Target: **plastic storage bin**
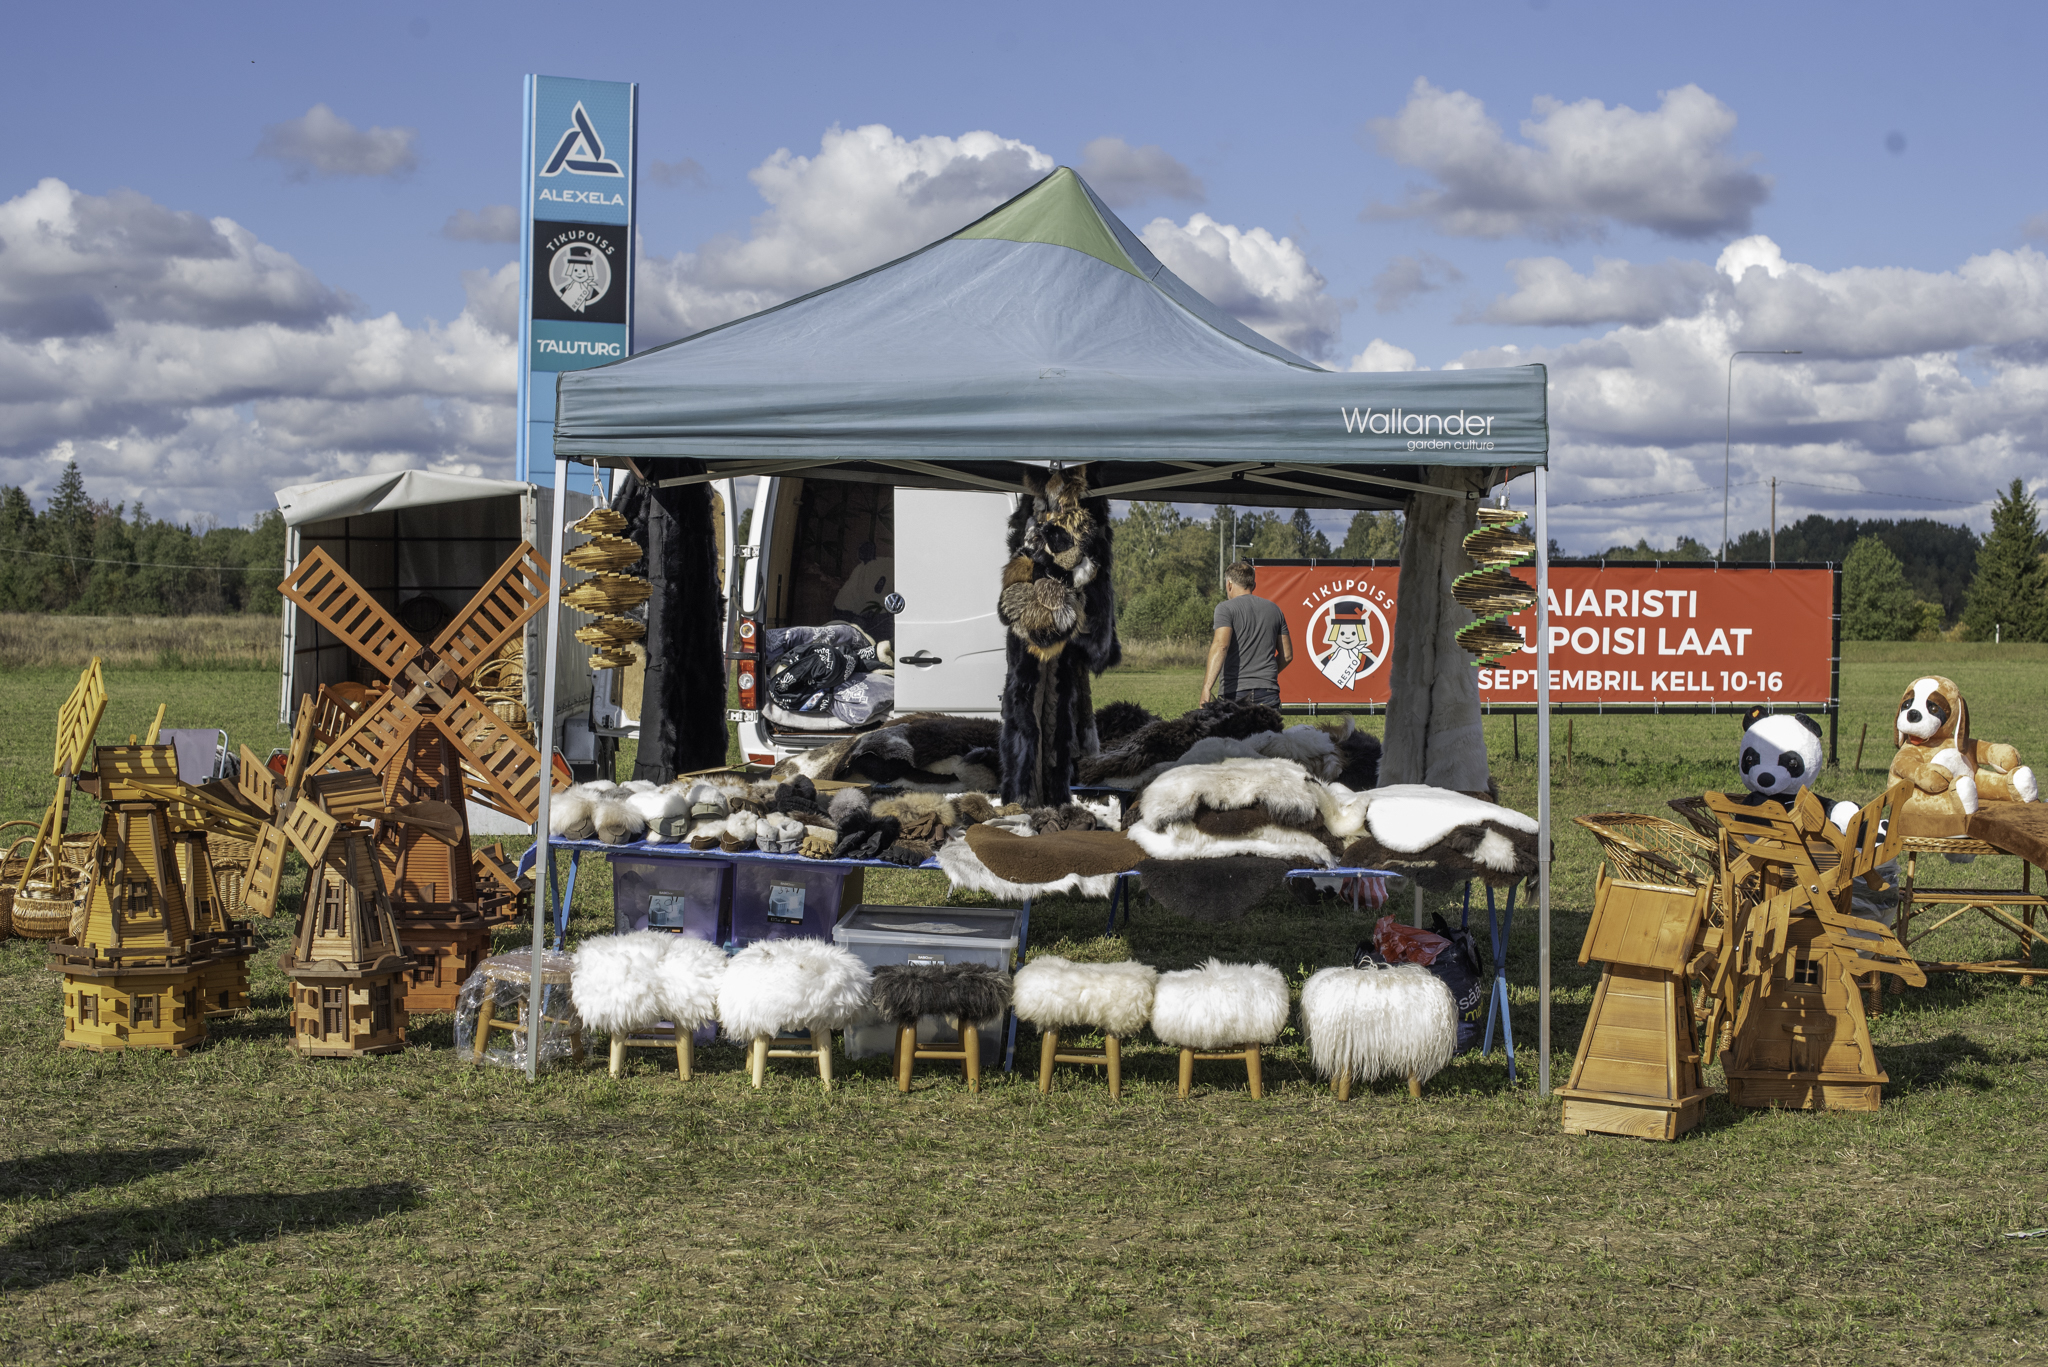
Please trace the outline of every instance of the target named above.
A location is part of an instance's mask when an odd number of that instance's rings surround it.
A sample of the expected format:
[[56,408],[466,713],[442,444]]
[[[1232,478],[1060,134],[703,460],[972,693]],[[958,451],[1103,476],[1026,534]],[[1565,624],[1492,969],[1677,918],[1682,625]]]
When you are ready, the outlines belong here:
[[733,897],[735,865],[730,861],[706,859],[652,859],[615,855],[608,856],[612,869],[616,932],[652,929],[685,933],[716,943],[724,943]]
[[[832,929],[832,939],[871,967],[911,963],[981,963],[1007,971],[1013,970],[1022,915],[1020,909],[859,905],[846,913]],[[895,1048],[895,1025],[870,1013],[843,1033],[849,1059],[887,1055]],[[1002,1017],[978,1023],[984,1067],[994,1067],[1002,1047]],[[919,1043],[957,1042],[958,1034],[951,1024],[936,1017],[924,1017],[918,1024]]]
[[760,939],[830,938],[844,908],[856,906],[864,894],[864,869],[836,867],[793,860],[739,860],[735,878],[726,940],[739,947]]

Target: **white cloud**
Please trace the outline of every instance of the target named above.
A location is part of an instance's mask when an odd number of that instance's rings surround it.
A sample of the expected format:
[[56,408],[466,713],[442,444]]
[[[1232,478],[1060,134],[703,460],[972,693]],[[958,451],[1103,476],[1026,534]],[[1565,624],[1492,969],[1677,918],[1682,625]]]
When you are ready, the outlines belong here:
[[1415,189],[1400,205],[1372,204],[1369,218],[1425,218],[1448,234],[1487,238],[1523,234],[1551,240],[1599,234],[1610,221],[1688,239],[1749,229],[1752,211],[1769,196],[1771,181],[1727,150],[1737,119],[1732,110],[1693,84],[1663,93],[1660,107],[1647,113],[1590,99],[1568,104],[1546,97],[1534,101],[1535,116],[1519,125],[1524,142],[1510,142],[1476,97],[1461,91],[1444,91],[1419,78],[1398,115],[1371,121],[1367,127],[1380,153],[1432,176],[1435,186]]
[[518,241],[520,218],[518,210],[510,204],[487,206],[479,211],[461,209],[449,217],[442,229],[442,235],[453,240],[508,243]]
[[465,313],[483,326],[509,339],[516,339],[519,325],[519,309],[520,293],[519,264],[516,260],[507,263],[495,272],[480,270],[465,270],[462,275],[466,304]]
[[1165,217],[1156,218],[1139,233],[1148,248],[1189,285],[1253,329],[1306,357],[1320,358],[1335,342],[1345,302],[1327,294],[1327,280],[1310,264],[1304,251],[1290,238],[1277,238],[1260,226],[1245,231],[1197,212],[1182,226]]
[[[240,518],[271,505],[271,491],[288,483],[396,468],[429,468],[475,473],[508,471],[513,437],[514,348],[492,320],[467,310],[450,323],[409,327],[395,315],[353,317],[347,298],[234,222],[173,211],[132,192],[96,198],[47,179],[0,207],[0,314],[15,324],[0,341],[0,480],[46,496],[66,459],[77,459],[95,496],[129,502],[143,497],[158,516]],[[471,286],[471,299],[487,308],[517,275],[515,266]]]
[[[1556,347],[1475,351],[1459,359],[1466,366],[1542,363],[1549,367],[1554,470],[1560,510],[1560,540],[1583,550],[1644,536],[1664,546],[1680,533],[1717,543],[1730,353],[1797,349],[1802,355],[1753,357],[1737,362],[1733,381],[1735,531],[1764,524],[1766,509],[1758,481],[1779,477],[1781,522],[1818,510],[1832,516],[1965,518],[1982,527],[1992,497],[2015,476],[2038,482],[2048,422],[2048,256],[2032,248],[1983,253],[1946,272],[1854,267],[1829,272],[1788,259],[1767,236],[1732,243],[1712,269],[1693,262],[1703,286],[1664,316]],[[1544,278],[1555,314],[1590,314],[1603,294],[1600,268],[1590,278],[1560,271]]]
[[1415,353],[1376,337],[1359,353],[1351,358],[1343,369],[1350,372],[1404,372],[1427,368],[1418,365]]
[[1465,278],[1464,273],[1453,264],[1425,251],[1393,258],[1372,282],[1376,311],[1384,313],[1398,311],[1420,294],[1438,291]]
[[662,186],[672,188],[687,184],[703,187],[707,182],[706,169],[693,158],[685,157],[679,160],[670,162],[655,160],[649,162],[649,170],[653,179]]
[[1156,198],[1168,198],[1201,204],[1206,196],[1203,183],[1191,170],[1154,143],[1133,148],[1117,137],[1100,137],[1083,146],[1081,163],[1076,169],[1106,203],[1120,210]]
[[1517,286],[1514,294],[1498,296],[1477,318],[1484,322],[1525,326],[1588,326],[1605,323],[1649,325],[1667,318],[1692,316],[1705,306],[1707,293],[1720,279],[1717,270],[1699,261],[1670,260],[1660,264],[1639,264],[1624,260],[1598,259],[1590,276],[1580,275],[1558,257],[1513,260],[1507,264]]
[[281,161],[293,179],[343,176],[398,177],[417,169],[416,129],[376,127],[360,131],[325,104],[314,104],[303,117],[267,126],[254,155]]

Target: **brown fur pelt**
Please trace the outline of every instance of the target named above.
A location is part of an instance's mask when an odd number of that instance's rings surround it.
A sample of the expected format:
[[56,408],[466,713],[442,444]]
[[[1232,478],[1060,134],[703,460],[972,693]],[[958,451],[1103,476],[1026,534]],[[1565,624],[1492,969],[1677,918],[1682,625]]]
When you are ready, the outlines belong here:
[[1538,866],[1539,843],[1536,835],[1499,822],[1486,821],[1455,827],[1441,840],[1419,851],[1403,852],[1389,849],[1367,832],[1348,842],[1338,859],[1342,867],[1388,870],[1405,874],[1432,892],[1447,892],[1475,877],[1493,887],[1505,887],[1534,876]]
[[905,822],[927,814],[935,815],[947,829],[957,829],[985,822],[1004,815],[1013,815],[1023,810],[1014,804],[1000,805],[983,793],[974,792],[950,794],[912,791],[872,799],[870,809],[877,816],[891,816]]
[[848,752],[841,768],[849,776],[912,789],[951,790],[994,790],[1001,778],[992,760],[1000,738],[1000,723],[992,718],[966,718],[919,712],[858,737]]
[[1136,866],[1147,894],[1176,915],[1201,922],[1232,922],[1240,920],[1255,902],[1279,888],[1293,864],[1287,859],[1235,855],[1220,858],[1191,861],[1149,859]]
[[1138,779],[1156,766],[1177,761],[1194,743],[1212,735],[1238,739],[1265,732],[1279,732],[1284,724],[1280,712],[1272,706],[1229,699],[1219,699],[1172,719],[1155,721],[1141,727],[1117,746],[1080,761],[1077,769],[1080,782],[1092,785],[1135,786]]

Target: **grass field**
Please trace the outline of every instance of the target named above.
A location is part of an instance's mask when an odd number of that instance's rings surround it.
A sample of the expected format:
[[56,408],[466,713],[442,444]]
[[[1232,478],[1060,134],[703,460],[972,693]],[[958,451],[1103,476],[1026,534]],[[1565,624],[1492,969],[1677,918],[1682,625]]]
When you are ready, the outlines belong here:
[[[253,1009],[186,1060],[57,1051],[57,988],[39,949],[13,940],[0,956],[0,1361],[168,1363],[1597,1362],[2016,1362],[2048,1359],[2048,1241],[2004,1238],[2048,1224],[2048,988],[1945,978],[1888,1003],[1873,1032],[1891,1081],[1878,1114],[1751,1113],[1714,1103],[1702,1128],[1673,1146],[1561,1134],[1556,1104],[1535,1096],[1534,910],[1519,915],[1510,960],[1523,1081],[1509,1085],[1501,1057],[1460,1059],[1414,1103],[1395,1085],[1333,1104],[1290,1034],[1267,1067],[1268,1099],[1254,1103],[1226,1071],[1200,1075],[1193,1099],[1174,1097],[1172,1056],[1156,1046],[1131,1049],[1125,1102],[1111,1106],[1098,1078],[1069,1073],[1042,1099],[1022,1071],[974,1096],[934,1065],[901,1098],[880,1059],[841,1067],[848,1084],[828,1097],[789,1064],[758,1094],[744,1084],[739,1050],[714,1046],[690,1084],[649,1051],[616,1083],[599,1068],[533,1085],[456,1061],[447,1017],[417,1017],[405,1056],[348,1063],[302,1061],[288,1049],[276,952],[286,921],[264,922]],[[1732,786],[1733,718],[1578,718],[1569,768],[1558,737],[1554,1076],[1567,1073],[1595,975],[1573,962],[1588,910],[1596,850],[1566,817]],[[2048,759],[2048,648],[1918,645],[1854,648],[1845,668],[1844,766],[1865,720],[1874,732],[1863,772],[1829,771],[1822,790],[1860,800],[1880,790],[1896,693],[1913,674],[1938,666],[1967,690],[1977,731]],[[1142,901],[1120,940],[1102,944],[1102,904],[1049,898],[1033,907],[1033,942],[1184,966],[1213,953],[1276,962],[1296,981],[1369,934],[1368,919],[1274,899],[1236,926],[1189,925]],[[218,724],[262,752],[278,741],[273,674],[113,668],[106,739],[141,731],[162,700],[171,725]],[[50,719],[76,665],[0,673],[0,818],[34,817],[46,799]],[[1533,726],[1491,719],[1487,736],[1506,801],[1534,810]],[[1097,690],[1169,711],[1191,704],[1200,676],[1182,668],[1119,672]],[[943,902],[939,875],[871,874],[871,901]],[[601,873],[581,879],[573,935],[609,928],[609,890]],[[1996,949],[1959,931],[1943,954]]]

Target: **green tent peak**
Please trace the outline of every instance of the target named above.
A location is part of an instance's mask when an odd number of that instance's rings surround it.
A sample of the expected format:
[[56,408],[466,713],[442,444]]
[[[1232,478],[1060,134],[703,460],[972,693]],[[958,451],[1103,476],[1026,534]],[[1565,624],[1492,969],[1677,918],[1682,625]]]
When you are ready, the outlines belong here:
[[953,236],[957,239],[1056,244],[1079,251],[1135,276],[1144,277],[1102,219],[1072,168],[1062,166],[1026,191]]

